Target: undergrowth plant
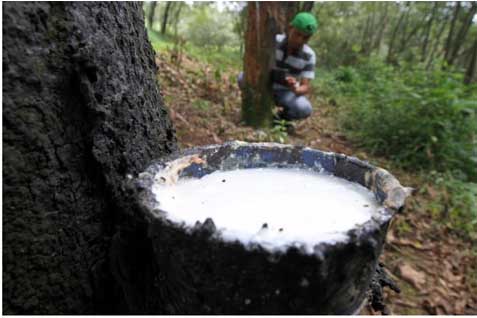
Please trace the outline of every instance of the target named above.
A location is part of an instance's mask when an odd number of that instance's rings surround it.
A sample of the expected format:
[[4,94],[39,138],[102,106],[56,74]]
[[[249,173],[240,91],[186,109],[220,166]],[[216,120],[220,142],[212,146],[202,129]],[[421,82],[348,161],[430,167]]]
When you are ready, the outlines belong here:
[[437,194],[430,203],[428,208],[435,219],[443,221],[447,226],[460,234],[473,240],[477,240],[477,183],[464,181],[459,173],[453,173],[449,172],[443,173],[438,173],[434,171],[429,174],[428,179],[438,190]]
[[285,143],[288,141],[287,122],[286,120],[274,120],[274,126],[270,129],[268,134],[269,136],[269,140],[273,142]]
[[431,199],[428,208],[435,219],[468,238],[476,239],[477,225],[477,85],[463,85],[461,75],[438,70],[430,72],[409,67],[395,68],[377,60],[363,60],[355,66],[342,67],[330,72],[322,71],[315,84],[320,93],[336,103],[338,123],[355,144],[364,148],[371,153],[392,160],[393,164],[409,171],[421,173],[428,176],[427,182],[437,188],[439,194]]
[[461,75],[438,71],[430,73],[416,69],[402,69],[398,71],[378,61],[369,61],[355,67],[341,67],[334,74],[334,78],[327,83],[329,92],[341,96],[339,114],[339,122],[354,142],[375,154],[389,158],[402,167],[412,170],[435,170],[439,171],[458,170],[465,174],[468,180],[477,181],[477,87],[463,85]]

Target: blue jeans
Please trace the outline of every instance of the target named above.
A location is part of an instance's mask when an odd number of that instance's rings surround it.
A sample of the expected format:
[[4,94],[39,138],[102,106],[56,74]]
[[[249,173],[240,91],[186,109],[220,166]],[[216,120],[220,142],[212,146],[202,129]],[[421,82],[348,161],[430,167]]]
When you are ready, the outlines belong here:
[[[289,90],[274,90],[273,93],[274,100],[277,105],[284,108],[283,113],[280,114],[280,117],[287,120],[295,120],[302,119],[306,118],[310,116],[312,112],[312,106],[309,100],[303,95],[297,95]],[[243,71],[238,76],[237,80],[240,88],[243,88]]]
[[293,92],[289,90],[274,90],[273,94],[275,102],[278,106],[283,107],[283,112],[281,115],[282,118],[288,120],[293,120],[304,119],[310,116],[312,112],[312,106],[309,100],[305,96],[301,95],[297,95]]

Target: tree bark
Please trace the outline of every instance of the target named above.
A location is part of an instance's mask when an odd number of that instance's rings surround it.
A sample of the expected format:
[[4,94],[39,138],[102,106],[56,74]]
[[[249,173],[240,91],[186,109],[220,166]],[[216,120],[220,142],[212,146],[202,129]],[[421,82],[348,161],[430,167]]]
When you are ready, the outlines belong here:
[[161,34],[165,34],[166,32],[167,25],[168,21],[169,12],[171,7],[173,3],[172,1],[167,1],[167,2],[164,13],[163,17],[161,30]]
[[276,4],[282,12],[278,15],[279,27],[278,33],[286,33],[288,29],[288,27],[294,17],[300,10],[300,3],[296,1],[282,1],[284,2],[279,2]]
[[157,1],[152,1],[151,4],[149,13],[148,18],[149,27],[152,31],[153,30],[153,26],[155,14],[156,7],[157,5]]
[[469,64],[466,71],[464,81],[465,84],[469,84],[474,81],[477,67],[476,68],[477,60],[477,36],[475,36],[474,42],[472,50],[472,54],[469,61]]
[[316,2],[312,1],[304,1],[302,7],[300,11],[312,12],[311,11],[313,10],[314,4]]
[[[126,184],[127,177],[142,171],[153,159],[170,153],[177,149],[174,131],[156,83],[156,69],[153,52],[144,28],[144,18],[141,3],[119,2],[5,2],[3,9],[3,313],[8,314],[76,314],[127,313],[126,296],[111,272],[110,252],[112,239],[123,228],[139,229],[132,221],[137,212]],[[132,254],[144,247],[135,245]]]
[[245,38],[244,71],[244,87],[242,90],[242,119],[248,125],[256,127],[263,127],[270,126],[272,122],[272,115],[273,99],[270,80],[270,72],[275,62],[275,36],[279,29],[280,21],[283,21],[281,4],[277,2],[249,2],[247,6],[248,14]]

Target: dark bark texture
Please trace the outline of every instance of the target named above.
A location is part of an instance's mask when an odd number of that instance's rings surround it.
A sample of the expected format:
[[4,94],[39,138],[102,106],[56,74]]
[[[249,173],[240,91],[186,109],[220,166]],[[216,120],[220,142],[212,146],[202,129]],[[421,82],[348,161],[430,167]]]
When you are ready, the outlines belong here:
[[3,2],[3,9],[3,313],[8,314],[84,314],[124,312],[121,307],[125,298],[110,273],[114,265],[109,262],[111,237],[117,237],[118,227],[136,226],[128,220],[134,219],[134,208],[124,182],[129,174],[135,174],[143,170],[150,160],[172,152],[176,149],[175,135],[156,83],[156,69],[152,48],[147,40],[141,3],[109,2]]

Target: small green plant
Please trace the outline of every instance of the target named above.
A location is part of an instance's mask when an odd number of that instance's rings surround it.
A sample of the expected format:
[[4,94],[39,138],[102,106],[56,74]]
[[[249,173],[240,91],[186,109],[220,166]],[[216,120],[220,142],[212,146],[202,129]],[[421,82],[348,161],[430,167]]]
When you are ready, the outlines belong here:
[[413,230],[412,228],[407,221],[408,220],[402,219],[400,219],[396,224],[396,229],[399,235],[403,235],[411,233]]
[[208,111],[210,108],[210,102],[208,100],[200,99],[196,99],[193,103],[194,107],[202,111]]
[[269,140],[274,142],[285,143],[288,141],[287,125],[288,125],[287,121],[285,120],[274,120],[274,124],[273,128],[270,129],[268,134],[269,136]]
[[336,71],[336,75],[335,77],[337,81],[339,81],[347,83],[351,83],[357,76],[355,69],[351,67],[341,67]]
[[465,182],[465,176],[458,172],[451,173],[449,172],[443,173],[431,172],[429,178],[439,190],[439,195],[434,198],[434,201],[430,208],[434,208],[433,212],[434,216],[446,224],[450,228],[456,232],[473,240],[477,240],[477,183],[469,182]]

